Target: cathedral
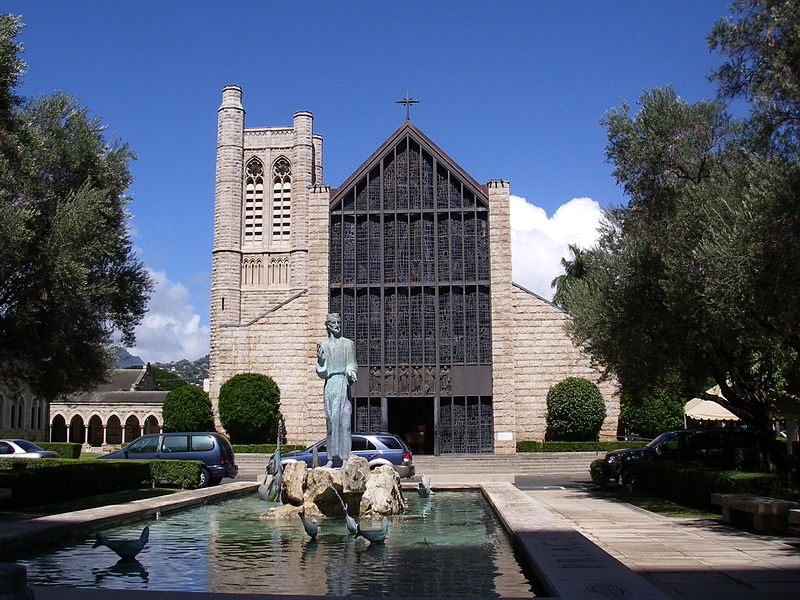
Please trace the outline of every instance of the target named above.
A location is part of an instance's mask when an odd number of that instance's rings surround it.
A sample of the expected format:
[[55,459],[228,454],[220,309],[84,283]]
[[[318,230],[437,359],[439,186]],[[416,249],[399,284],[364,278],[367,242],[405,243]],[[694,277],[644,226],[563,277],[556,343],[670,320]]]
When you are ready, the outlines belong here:
[[325,317],[330,312],[341,313],[343,335],[355,341],[359,380],[351,386],[353,431],[387,431],[400,435],[416,453],[515,453],[517,440],[544,440],[547,390],[567,376],[583,377],[598,383],[608,408],[600,439],[615,439],[619,409],[618,390],[613,382],[601,380],[589,357],[574,345],[562,327],[569,316],[548,301],[512,282],[508,182],[499,178],[479,184],[407,118],[338,188],[323,183],[323,138],[313,130],[313,114],[298,110],[290,126],[246,127],[241,87],[225,86],[218,112],[211,303],[210,394],[215,408],[221,384],[238,372],[266,373],[279,385],[288,443],[311,443],[326,436],[322,399],[323,381],[315,374],[316,344],[326,338]]

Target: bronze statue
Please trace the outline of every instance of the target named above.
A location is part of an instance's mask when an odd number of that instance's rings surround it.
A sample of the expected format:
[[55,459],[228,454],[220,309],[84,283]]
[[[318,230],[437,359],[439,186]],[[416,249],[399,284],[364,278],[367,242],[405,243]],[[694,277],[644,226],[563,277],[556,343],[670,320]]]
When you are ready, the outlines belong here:
[[352,411],[348,395],[349,383],[357,381],[357,367],[354,341],[341,336],[341,317],[338,313],[328,314],[325,323],[329,338],[317,345],[317,362],[316,371],[318,376],[326,380],[324,388],[324,403],[327,431],[326,447],[328,455],[327,467],[331,467],[340,461],[342,470],[344,470],[351,450],[351,421]]

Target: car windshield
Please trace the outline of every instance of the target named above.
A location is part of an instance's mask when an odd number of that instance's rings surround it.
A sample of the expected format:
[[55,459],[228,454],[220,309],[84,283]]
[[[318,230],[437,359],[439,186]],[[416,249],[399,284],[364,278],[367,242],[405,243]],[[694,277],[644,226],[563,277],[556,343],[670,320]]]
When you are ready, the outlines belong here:
[[652,447],[663,442],[672,436],[673,432],[667,432],[662,434],[656,438],[650,441],[645,447]]
[[37,445],[31,442],[24,440],[16,440],[16,444],[21,447],[24,451],[31,452],[42,451],[43,449]]

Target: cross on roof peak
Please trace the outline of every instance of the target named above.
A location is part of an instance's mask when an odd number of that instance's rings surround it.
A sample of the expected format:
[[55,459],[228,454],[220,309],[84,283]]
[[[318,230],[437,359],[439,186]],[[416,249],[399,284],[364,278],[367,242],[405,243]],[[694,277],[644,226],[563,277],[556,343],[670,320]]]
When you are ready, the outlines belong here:
[[408,89],[404,98],[396,101],[396,103],[405,104],[406,110],[406,121],[410,121],[410,105],[416,103],[420,102],[420,100],[414,99],[410,97]]

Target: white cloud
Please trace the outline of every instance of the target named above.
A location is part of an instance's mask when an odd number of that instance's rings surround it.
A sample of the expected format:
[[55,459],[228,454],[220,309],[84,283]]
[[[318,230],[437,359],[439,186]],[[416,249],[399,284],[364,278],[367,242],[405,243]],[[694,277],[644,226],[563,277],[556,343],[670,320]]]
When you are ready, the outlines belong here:
[[127,349],[131,354],[136,355],[148,362],[169,362],[183,359],[194,360],[209,353],[209,326],[200,326],[200,317],[189,303],[189,295],[187,289],[179,282],[170,282],[165,272],[151,270],[150,274],[156,285],[148,306],[148,311],[136,331],[136,346]]
[[554,291],[550,286],[552,280],[563,272],[560,262],[561,257],[569,257],[568,244],[573,243],[584,249],[593,246],[598,238],[597,230],[602,214],[599,204],[590,198],[574,198],[559,207],[550,218],[545,210],[530,203],[524,198],[512,195],[510,201],[510,209],[513,281],[545,298],[551,299]]

